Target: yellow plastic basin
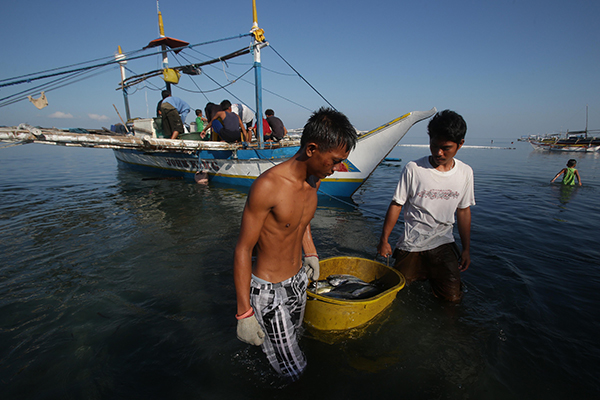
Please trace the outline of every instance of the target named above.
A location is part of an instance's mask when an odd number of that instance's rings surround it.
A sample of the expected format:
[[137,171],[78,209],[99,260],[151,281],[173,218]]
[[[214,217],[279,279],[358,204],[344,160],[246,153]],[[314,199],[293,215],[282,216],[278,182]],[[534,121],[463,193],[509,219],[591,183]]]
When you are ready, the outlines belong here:
[[405,280],[402,274],[394,269],[376,261],[354,257],[335,257],[320,261],[320,275],[321,279],[333,274],[350,274],[368,282],[379,279],[386,289],[382,293],[369,298],[357,300],[345,300],[327,297],[307,291],[308,295],[304,321],[308,326],[320,330],[344,330],[357,327],[367,323],[391,304],[399,291],[405,286]]

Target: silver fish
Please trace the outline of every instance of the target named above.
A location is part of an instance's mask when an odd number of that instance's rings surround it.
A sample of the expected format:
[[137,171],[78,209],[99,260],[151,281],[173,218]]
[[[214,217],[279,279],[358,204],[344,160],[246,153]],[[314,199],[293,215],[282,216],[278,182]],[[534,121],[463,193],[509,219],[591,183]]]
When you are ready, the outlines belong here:
[[326,280],[322,280],[320,281],[313,281],[309,286],[309,290],[314,293],[318,294],[322,294],[327,293],[333,289],[335,288]]
[[334,298],[350,300],[363,299],[375,296],[383,291],[383,286],[379,280],[376,280],[370,283],[365,282],[351,275],[333,275],[326,278],[332,286],[332,289],[322,295]]
[[343,285],[347,283],[357,283],[366,285],[368,283],[352,275],[346,274],[335,274],[327,277],[327,280],[332,286],[337,287],[341,285]]

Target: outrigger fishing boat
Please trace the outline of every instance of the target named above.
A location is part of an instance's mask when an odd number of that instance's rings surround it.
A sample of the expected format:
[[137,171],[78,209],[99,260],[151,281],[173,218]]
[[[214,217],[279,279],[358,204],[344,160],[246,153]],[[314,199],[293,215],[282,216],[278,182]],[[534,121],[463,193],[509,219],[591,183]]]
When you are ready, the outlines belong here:
[[[203,66],[249,54],[253,55],[256,109],[255,121],[262,121],[261,50],[269,45],[264,36],[264,31],[258,27],[255,0],[253,0],[253,24],[250,33],[241,36],[251,36],[250,47],[205,62],[169,68],[167,55],[193,46],[184,41],[164,36],[161,11],[158,11],[160,36],[144,48],[160,46],[163,63],[162,69],[129,78],[125,77],[125,64],[136,57],[128,57],[119,50],[113,61],[101,65],[118,64],[121,70],[121,81],[119,89],[123,91],[127,121],[124,125],[126,132],[119,134],[106,129],[95,131],[74,131],[38,128],[22,124],[17,127],[0,128],[0,140],[22,143],[39,143],[59,145],[113,149],[116,158],[120,164],[136,169],[192,179],[205,176],[210,182],[241,186],[250,186],[255,178],[271,167],[288,159],[299,150],[300,138],[288,137],[278,142],[264,142],[261,122],[257,124],[256,139],[250,142],[234,143],[194,140],[194,135],[184,135],[179,139],[162,138],[159,118],[132,119],[129,112],[128,88],[151,77],[164,75],[168,90],[171,83],[175,83],[181,73],[200,74]],[[357,145],[341,169],[322,181],[321,192],[332,196],[349,197],[360,187],[415,123],[430,117],[437,111],[433,108],[426,111],[415,111],[407,113],[370,131],[359,134]]]
[[585,130],[579,131],[567,131],[565,135],[558,134],[554,133],[543,136],[532,137],[528,140],[534,149],[539,150],[570,152],[595,152],[600,151],[600,137],[587,136],[590,133],[596,133],[600,131],[596,130],[588,130],[588,109],[586,105],[586,123]]

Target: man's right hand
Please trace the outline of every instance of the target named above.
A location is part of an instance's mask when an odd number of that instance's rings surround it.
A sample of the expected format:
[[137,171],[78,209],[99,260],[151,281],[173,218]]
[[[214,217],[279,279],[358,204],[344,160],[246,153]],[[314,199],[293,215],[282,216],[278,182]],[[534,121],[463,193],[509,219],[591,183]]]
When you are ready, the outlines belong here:
[[259,346],[264,342],[265,335],[258,322],[254,314],[248,317],[238,320],[237,325],[237,338],[242,341],[248,344]]
[[387,241],[380,241],[377,248],[378,254],[379,254],[386,258],[392,255],[392,251],[391,247]]

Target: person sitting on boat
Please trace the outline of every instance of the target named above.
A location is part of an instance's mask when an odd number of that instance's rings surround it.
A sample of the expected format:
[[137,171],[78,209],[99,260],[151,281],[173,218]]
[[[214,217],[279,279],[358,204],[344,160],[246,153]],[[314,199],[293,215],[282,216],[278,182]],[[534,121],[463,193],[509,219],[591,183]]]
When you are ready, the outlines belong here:
[[184,133],[184,129],[183,125],[188,114],[191,110],[191,108],[186,102],[179,98],[171,95],[170,91],[164,90],[162,94],[163,99],[160,108],[162,119],[162,126],[165,138],[176,139],[179,135]]
[[[265,117],[262,119],[263,125],[263,137],[265,141],[268,134],[269,136],[272,132],[270,127]],[[257,125],[256,123],[252,129],[252,130],[256,135],[257,141],[258,139],[258,130]]]
[[566,168],[564,168],[558,173],[556,175],[551,181],[552,184],[560,175],[564,174],[562,182],[563,185],[575,185],[575,178],[580,186],[582,186],[581,178],[577,169],[575,168],[577,163],[576,159],[570,159],[567,163]]
[[[309,279],[319,280],[319,265],[317,252],[311,235],[310,222],[316,211],[320,181],[337,171],[357,142],[356,131],[345,115],[333,109],[321,108],[310,117],[304,128],[299,150],[294,156],[262,173],[251,186],[243,212],[239,236],[234,253],[234,278],[237,302],[237,337],[243,342],[254,345],[260,345],[272,367],[283,377],[295,381],[300,377],[308,362],[298,344],[307,298],[306,290]],[[254,249],[256,253],[256,263],[251,262]]]
[[[231,104],[229,100],[223,100],[221,103],[221,111],[216,112],[208,124],[204,128],[201,134],[202,138],[206,134],[205,132],[210,128],[214,129],[221,139],[229,143],[232,143],[240,141],[247,141],[247,132],[240,117],[231,111]],[[220,119],[220,123],[214,123]],[[221,125],[220,129],[217,125]]]
[[287,130],[282,121],[277,116],[276,118],[273,109],[267,109],[265,112],[266,120],[269,126],[272,133],[269,135],[265,135],[264,138],[265,141],[279,141],[287,134]]
[[[393,256],[395,260],[395,267],[405,276],[407,285],[416,280],[428,279],[435,296],[448,301],[458,303],[463,297],[460,272],[466,271],[470,264],[470,239],[471,215],[470,206],[475,205],[473,174],[472,168],[454,157],[463,144],[467,128],[464,119],[458,114],[447,109],[435,115],[429,123],[428,128],[431,155],[408,163],[403,170],[394,195],[388,208],[377,250],[384,258],[393,255],[388,240],[402,210],[404,209],[404,231],[397,243]],[[458,249],[453,236],[453,228],[455,213],[462,246],[462,253]]]
[[196,132],[201,132],[203,131],[205,122],[209,122],[208,121],[203,115],[203,114],[202,110],[198,109],[195,110],[196,118]]
[[[207,118],[207,122],[212,120],[214,115],[218,112],[222,111],[221,106],[212,102],[208,102],[204,109],[205,113],[205,117]],[[213,123],[210,135],[206,134],[205,138],[209,138],[206,140],[214,140],[214,141],[218,140],[218,135],[217,137],[216,131],[222,129],[222,124],[217,118]],[[204,126],[207,127],[206,123]]]

